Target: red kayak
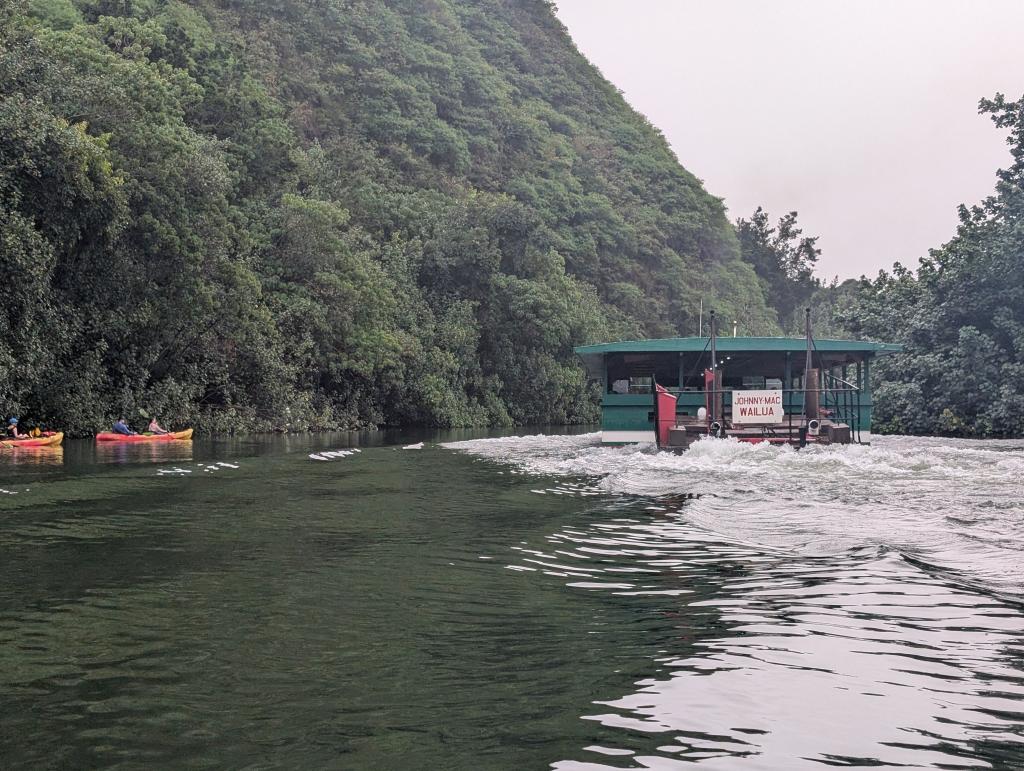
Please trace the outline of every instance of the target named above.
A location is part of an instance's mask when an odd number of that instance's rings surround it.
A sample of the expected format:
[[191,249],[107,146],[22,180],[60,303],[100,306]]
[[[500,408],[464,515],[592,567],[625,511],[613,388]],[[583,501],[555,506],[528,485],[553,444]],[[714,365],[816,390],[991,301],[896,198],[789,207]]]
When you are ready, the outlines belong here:
[[96,435],[96,442],[127,442],[131,443],[140,442],[162,442],[180,440],[191,440],[193,429],[190,428],[185,430],[166,434],[142,434],[126,435],[109,432],[103,432]]

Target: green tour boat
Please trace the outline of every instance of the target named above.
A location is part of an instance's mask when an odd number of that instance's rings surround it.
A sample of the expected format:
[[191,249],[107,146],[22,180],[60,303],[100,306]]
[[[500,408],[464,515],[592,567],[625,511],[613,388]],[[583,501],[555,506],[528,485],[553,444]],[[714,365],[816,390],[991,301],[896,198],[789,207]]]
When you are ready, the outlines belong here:
[[873,357],[900,352],[900,345],[877,342],[812,338],[808,313],[807,337],[715,337],[713,315],[710,336],[614,342],[576,347],[591,377],[602,384],[602,441],[611,444],[656,442],[661,446],[682,449],[700,435],[733,436],[742,441],[792,444],[861,442],[863,432],[870,432],[872,403],[869,373]]

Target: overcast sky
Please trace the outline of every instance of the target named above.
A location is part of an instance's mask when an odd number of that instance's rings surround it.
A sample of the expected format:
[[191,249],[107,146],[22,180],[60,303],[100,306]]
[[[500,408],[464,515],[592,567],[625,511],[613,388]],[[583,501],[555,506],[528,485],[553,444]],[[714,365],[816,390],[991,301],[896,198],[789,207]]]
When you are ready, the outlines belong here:
[[819,275],[826,278],[873,275],[897,260],[908,266],[955,234],[957,204],[976,202],[993,192],[996,170],[1010,162],[1004,134],[976,111],[978,99],[1001,91],[1014,100],[1024,94],[1024,0],[557,0],[558,14],[579,47],[637,110],[663,131],[684,166],[703,180],[710,193],[724,198],[731,218],[747,217],[761,204],[774,219],[795,209],[806,235],[820,235]]

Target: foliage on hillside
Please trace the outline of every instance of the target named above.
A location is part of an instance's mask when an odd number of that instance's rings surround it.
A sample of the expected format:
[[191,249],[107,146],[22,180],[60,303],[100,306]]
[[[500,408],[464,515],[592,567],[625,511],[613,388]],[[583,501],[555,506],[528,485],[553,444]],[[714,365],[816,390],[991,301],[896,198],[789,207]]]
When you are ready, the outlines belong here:
[[539,0],[195,0],[0,0],[0,384],[3,408],[78,432],[99,428],[118,413],[156,412],[168,423],[194,423],[205,429],[417,424],[438,425],[579,421],[594,418],[594,404],[572,346],[610,338],[691,332],[700,298],[749,330],[769,333],[778,327],[755,272],[744,262],[720,201],[677,163],[666,143],[576,51],[548,4]]
[[955,238],[925,258],[916,274],[897,264],[891,273],[882,273],[873,281],[848,282],[839,288],[845,295],[832,298],[837,317],[851,334],[903,342],[904,354],[882,358],[876,369],[876,430],[979,437],[1024,435],[1024,97],[1014,103],[999,95],[980,104],[981,112],[989,114],[998,128],[1007,130],[1013,161],[1009,168],[999,171],[995,194],[976,206],[960,208],[960,224]]

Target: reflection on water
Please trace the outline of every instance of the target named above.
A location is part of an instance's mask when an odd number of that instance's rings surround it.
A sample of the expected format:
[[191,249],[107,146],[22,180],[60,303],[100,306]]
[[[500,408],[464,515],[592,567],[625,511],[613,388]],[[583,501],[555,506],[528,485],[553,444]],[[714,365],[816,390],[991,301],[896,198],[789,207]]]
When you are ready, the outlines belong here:
[[188,461],[193,459],[193,442],[188,440],[131,443],[127,442],[95,442],[95,458],[98,463],[156,463],[178,461]]
[[0,469],[3,465],[20,466],[61,466],[64,461],[64,448],[60,447],[40,446],[42,447],[21,447],[5,452],[0,451]]
[[[700,761],[705,767],[781,769],[828,764],[961,768],[985,758],[1001,768],[1024,761],[1024,672],[1020,655],[1024,622],[1018,608],[938,581],[892,554],[864,553],[826,559],[793,560],[791,556],[717,539],[685,522],[685,516],[646,518],[615,518],[561,531],[546,538],[543,550],[521,545],[519,565],[563,580],[566,586],[612,598],[660,597],[655,645],[648,646],[653,671],[624,692],[597,699],[580,716],[610,730],[605,740],[554,764],[559,769],[676,767],[670,761]],[[616,757],[611,765],[590,757],[597,753]]]
[[[4,768],[203,767],[329,768],[790,769],[815,767],[1024,768],[1024,617],[1021,607],[1019,444],[896,439],[849,450],[795,453],[708,443],[685,457],[599,447],[592,436],[487,439],[466,435],[251,437],[105,449],[69,442],[62,466],[1,464],[0,508],[0,751]],[[418,453],[396,449],[424,440]]]
[[877,438],[874,446],[797,453],[787,449],[708,441],[682,457],[641,448],[602,448],[595,437],[523,437],[449,444],[524,472],[580,479],[531,491],[546,494],[602,490],[620,496],[620,503],[595,513],[599,516],[513,547],[519,556],[506,567],[518,572],[538,572],[576,591],[656,611],[646,628],[651,671],[628,689],[596,699],[579,717],[608,729],[605,740],[581,748],[553,765],[559,769],[708,767],[782,769],[827,765],[964,768],[1024,768],[1024,620],[1020,605],[1024,563],[1019,557],[1024,518],[1020,481],[1024,467],[1024,446],[1019,442],[966,442]]

